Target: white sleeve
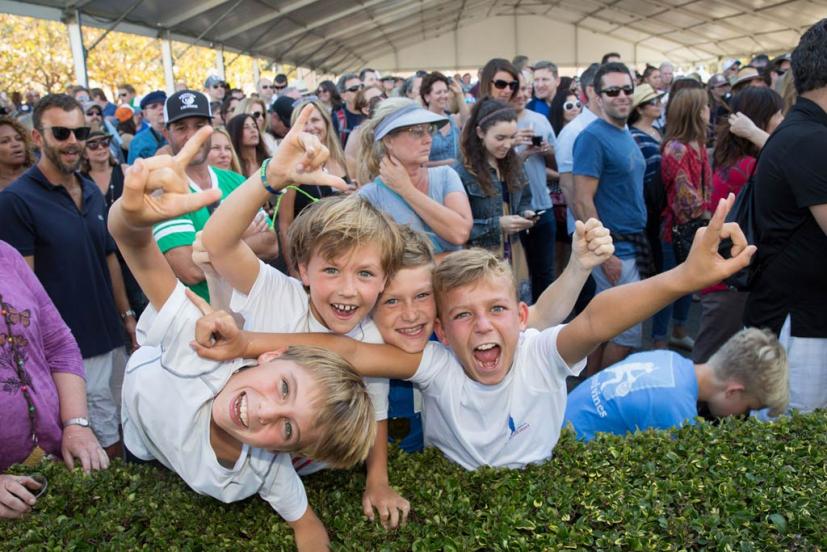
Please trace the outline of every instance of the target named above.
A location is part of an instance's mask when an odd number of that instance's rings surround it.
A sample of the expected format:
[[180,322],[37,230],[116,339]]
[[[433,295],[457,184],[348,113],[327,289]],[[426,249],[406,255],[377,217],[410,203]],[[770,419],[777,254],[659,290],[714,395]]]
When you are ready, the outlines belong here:
[[259,492],[260,496],[269,503],[286,522],[294,522],[304,515],[308,507],[308,501],[302,481],[293,468],[290,454],[282,453],[276,456],[266,479]]
[[561,173],[569,173],[573,171],[573,136],[575,133],[571,130],[567,132],[568,129],[564,128],[556,139],[555,156],[558,167],[558,171]]
[[557,346],[557,341],[559,333],[566,324],[561,324],[540,332],[535,329],[526,330],[523,334],[522,353],[522,361],[528,369],[526,373],[538,384],[551,389],[556,389],[565,384],[566,377],[577,376],[586,365],[586,359],[583,359],[571,367],[560,356]]
[[387,378],[365,377],[363,378],[375,412],[375,420],[378,421],[386,420],[388,417],[389,399],[389,381]]
[[266,263],[259,261],[259,273],[249,293],[246,295],[234,289],[230,302],[230,309],[244,316],[246,330],[277,333],[293,332],[298,320],[308,310],[308,296],[300,282],[282,273]]
[[414,375],[407,379],[424,390],[433,383],[437,376],[448,376],[452,368],[451,364],[458,364],[458,361],[450,349],[440,343],[433,341],[429,341],[426,345],[421,358],[420,363]]

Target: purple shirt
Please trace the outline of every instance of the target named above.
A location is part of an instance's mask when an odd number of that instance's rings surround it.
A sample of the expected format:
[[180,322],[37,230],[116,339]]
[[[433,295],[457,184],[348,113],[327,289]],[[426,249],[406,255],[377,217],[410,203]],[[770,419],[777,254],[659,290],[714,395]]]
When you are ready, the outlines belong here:
[[[58,372],[72,373],[86,379],[78,345],[41,284],[20,254],[6,242],[0,241],[0,310],[11,309],[21,314],[19,322],[11,324],[12,335],[24,337],[29,342],[20,348],[25,360],[23,368],[30,380],[30,394],[36,408],[36,429],[40,447],[46,452],[60,456],[62,433],[58,393],[51,373]],[[13,353],[5,338],[9,331],[5,318],[0,318],[0,411],[3,417],[0,426],[0,472],[13,464],[25,460],[32,451],[31,428],[27,410],[28,404],[20,389],[20,382],[14,366]],[[23,322],[28,319],[28,326]]]

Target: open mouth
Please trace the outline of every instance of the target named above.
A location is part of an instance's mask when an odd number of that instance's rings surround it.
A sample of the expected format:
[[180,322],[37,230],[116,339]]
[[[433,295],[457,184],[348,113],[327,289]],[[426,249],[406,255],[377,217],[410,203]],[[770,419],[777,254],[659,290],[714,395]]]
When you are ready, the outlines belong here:
[[248,404],[246,392],[241,392],[230,405],[230,416],[235,424],[245,429],[249,429],[248,410]]
[[358,309],[357,305],[339,304],[335,303],[330,305],[334,314],[334,315],[341,319],[347,319],[351,318]]
[[421,337],[424,332],[425,324],[419,324],[419,325],[403,328],[399,328],[395,329],[396,332],[406,337],[410,338],[414,338]]
[[474,348],[473,352],[473,356],[481,370],[485,372],[494,371],[498,366],[501,355],[501,348],[498,344],[492,343],[485,343]]

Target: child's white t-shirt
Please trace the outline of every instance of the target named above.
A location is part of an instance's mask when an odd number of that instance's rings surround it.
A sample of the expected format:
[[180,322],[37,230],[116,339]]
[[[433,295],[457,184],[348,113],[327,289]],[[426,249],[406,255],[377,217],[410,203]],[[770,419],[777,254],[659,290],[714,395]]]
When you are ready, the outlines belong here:
[[234,373],[250,363],[241,360],[218,362],[200,358],[189,346],[195,335],[195,323],[202,315],[185,295],[185,287],[179,282],[159,313],[150,305],[141,316],[137,330],[140,347],[131,357],[127,365],[123,384],[122,417],[125,444],[131,453],[144,460],[157,460],[176,473],[196,492],[211,496],[226,503],[245,499],[257,493],[264,499],[288,522],[301,518],[307,510],[308,502],[302,482],[292,466],[290,453],[274,453],[245,444],[233,468],[225,468],[218,461],[210,443],[211,410],[214,398]]
[[[259,260],[259,273],[248,295],[234,290],[230,302],[230,309],[241,314],[245,319],[244,330],[273,333],[327,333],[331,331],[314,317],[310,309],[308,294],[299,280],[288,276]],[[375,419],[379,421],[387,419],[389,383],[387,378],[364,378],[375,412]],[[346,335],[361,342],[376,344],[384,343],[379,330],[370,318],[366,318]]]
[[436,446],[451,460],[470,470],[483,466],[521,468],[530,463],[538,463],[549,459],[559,436],[566,404],[566,377],[579,374],[585,365],[585,359],[570,368],[557,352],[557,337],[564,324],[541,331],[533,329],[525,330],[520,336],[511,370],[498,385],[486,385],[476,382],[466,375],[459,360],[448,347],[434,341],[427,344],[417,371],[409,380],[419,386],[423,395],[422,415],[425,446]]

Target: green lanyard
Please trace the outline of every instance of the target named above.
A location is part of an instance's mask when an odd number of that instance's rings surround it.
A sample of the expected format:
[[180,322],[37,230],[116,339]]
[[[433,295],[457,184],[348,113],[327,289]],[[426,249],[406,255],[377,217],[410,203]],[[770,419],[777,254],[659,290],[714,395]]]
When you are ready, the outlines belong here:
[[[280,204],[285,194],[285,193],[279,194],[274,207],[274,213],[272,218],[270,222],[270,229],[274,231],[274,227],[276,219],[280,208]],[[306,196],[310,201],[314,203],[319,201],[319,198],[315,197],[303,190],[299,187],[291,185],[287,185],[283,190],[291,189]]]

